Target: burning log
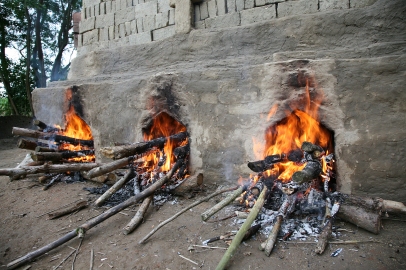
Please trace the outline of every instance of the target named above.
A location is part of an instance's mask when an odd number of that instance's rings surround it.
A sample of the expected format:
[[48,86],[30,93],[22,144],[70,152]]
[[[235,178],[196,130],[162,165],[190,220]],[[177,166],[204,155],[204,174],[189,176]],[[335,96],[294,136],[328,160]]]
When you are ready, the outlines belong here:
[[42,152],[40,153],[45,152],[57,152],[57,150],[55,149],[50,148],[46,147],[37,146],[35,149],[35,152]]
[[88,205],[87,201],[83,200],[82,200],[75,205],[69,208],[62,211],[48,214],[48,219],[55,219],[59,217],[63,216],[82,209],[88,206]]
[[50,126],[39,120],[35,119],[34,118],[33,123],[36,127],[37,126],[40,131],[44,131],[45,130],[47,132],[56,132],[60,131],[60,129],[53,127]]
[[126,174],[109,189],[101,196],[95,201],[95,205],[98,206],[102,205],[105,201],[109,198],[126,183],[134,176],[134,170],[132,169],[130,169]]
[[135,144],[121,146],[111,147],[106,147],[102,148],[100,152],[107,157],[114,159],[119,159],[130,156],[143,153],[149,150],[154,147],[158,148],[162,148],[168,140],[171,140],[172,142],[179,143],[187,139],[189,134],[186,132],[182,132],[177,134],[166,137],[162,137],[158,138],[145,142],[133,143]]
[[242,185],[244,186],[241,186],[236,190],[234,192],[230,194],[224,199],[214,206],[203,213],[201,215],[202,220],[205,221],[207,220],[213,215],[222,209],[226,206],[233,201],[245,191],[246,191],[247,187],[248,186]]
[[88,178],[94,178],[110,172],[117,169],[121,168],[133,162],[134,158],[132,155],[131,157],[127,157],[108,163],[96,168],[94,168],[87,173],[86,176]]
[[23,264],[34,259],[59,246],[67,242],[75,237],[76,235],[85,233],[88,230],[112,216],[116,214],[126,208],[145,198],[150,196],[159,188],[169,180],[180,166],[182,164],[183,160],[189,153],[189,148],[181,147],[182,149],[178,150],[177,160],[170,171],[164,176],[140,193],[113,207],[96,217],[88,221],[77,228],[51,243],[45,246],[31,252],[11,262],[7,266],[7,268],[14,269]]
[[246,232],[250,229],[251,225],[256,218],[258,214],[265,202],[266,194],[267,196],[268,190],[266,186],[265,185],[259,197],[246,220],[241,227],[235,236],[226,252],[225,253],[216,268],[216,270],[219,270],[224,269],[233,255],[235,251],[243,239],[246,234]]
[[286,154],[278,154],[274,155],[271,155],[264,158],[266,159],[252,162],[248,162],[248,166],[252,171],[257,172],[263,172],[267,170],[272,168],[274,165],[275,164],[287,160]]
[[94,163],[77,163],[75,164],[67,164],[53,165],[45,164],[41,166],[24,166],[17,168],[8,168],[0,169],[0,175],[7,175],[13,180],[19,179],[22,176],[33,174],[44,173],[60,173],[74,171],[88,171],[96,167],[100,166],[100,164]]
[[40,139],[51,140],[59,143],[61,142],[65,142],[74,145],[80,145],[92,147],[94,146],[93,140],[83,140],[70,137],[51,133],[46,133],[38,131],[31,130],[23,128],[13,127],[12,132],[13,135],[29,137]]
[[94,155],[94,150],[82,150],[78,151],[74,151],[54,152],[37,152],[31,155],[32,159],[35,161],[46,161],[59,162],[65,159],[68,159],[76,157],[81,157],[89,155]]
[[304,169],[300,171],[295,172],[292,176],[292,180],[297,183],[300,184],[304,184],[302,183],[308,182],[318,177],[322,171],[322,166],[320,162],[318,161],[308,161]]
[[264,250],[265,254],[269,257],[271,253],[276,242],[276,239],[282,224],[284,217],[287,213],[290,205],[290,199],[289,197],[284,200],[284,201],[281,206],[278,214],[276,218],[276,221],[266,241],[260,246],[260,250]]
[[31,150],[35,150],[37,146],[37,144],[36,142],[24,139],[23,140],[22,138],[18,140],[17,145],[18,148],[23,149]]
[[127,235],[129,234],[137,228],[139,224],[143,221],[144,217],[145,214],[153,198],[153,196],[152,195],[146,198],[145,198],[143,202],[133,218],[131,220],[125,227],[123,230],[125,235]]

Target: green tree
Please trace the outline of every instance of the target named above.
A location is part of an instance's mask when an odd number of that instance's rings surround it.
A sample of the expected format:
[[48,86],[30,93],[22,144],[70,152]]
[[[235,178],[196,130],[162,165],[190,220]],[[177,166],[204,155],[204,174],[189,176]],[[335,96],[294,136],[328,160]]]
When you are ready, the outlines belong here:
[[[0,110],[0,113],[21,114],[33,115],[31,92],[34,87],[42,88],[46,87],[47,79],[53,81],[66,79],[70,63],[64,65],[63,61],[65,50],[73,48],[73,37],[70,31],[72,27],[72,14],[75,10],[79,10],[81,6],[81,0],[41,0],[37,1],[31,0],[20,1],[12,0],[3,0],[0,5],[0,80],[3,85],[8,102],[4,101],[5,97],[1,97],[0,107],[10,109]],[[16,48],[20,53],[20,58],[14,62],[6,56],[6,48]],[[3,106],[7,102],[9,106]],[[25,99],[20,98],[24,95]],[[26,104],[22,103],[24,99]]]

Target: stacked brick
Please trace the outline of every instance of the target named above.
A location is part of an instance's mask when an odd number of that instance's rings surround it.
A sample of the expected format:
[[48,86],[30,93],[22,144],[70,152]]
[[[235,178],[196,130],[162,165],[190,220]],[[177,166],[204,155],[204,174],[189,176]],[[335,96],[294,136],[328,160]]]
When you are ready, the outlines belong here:
[[336,9],[361,8],[373,4],[377,0],[203,0],[203,2],[194,5],[194,26],[196,29],[213,28],[220,28],[240,26],[256,23],[264,22],[272,19],[285,17],[295,15],[300,15],[316,13],[320,11],[326,11]]
[[97,49],[112,48],[120,46],[142,44],[166,38],[175,34],[175,22],[174,18],[175,14],[175,10],[169,6],[169,0],[84,0],[81,15],[81,20],[79,30],[78,46],[81,47],[80,51],[85,51]]
[[[92,51],[97,49],[112,48],[122,46],[143,44],[162,39],[175,35],[175,8],[170,8],[170,0],[84,0],[78,38],[78,47],[81,47],[80,52]],[[225,28],[265,22],[273,19],[296,15],[312,14],[322,11],[327,11],[335,9],[361,8],[373,4],[377,0],[200,0],[189,0],[194,3],[192,16],[194,29],[215,28]],[[178,16],[184,16],[180,10]]]

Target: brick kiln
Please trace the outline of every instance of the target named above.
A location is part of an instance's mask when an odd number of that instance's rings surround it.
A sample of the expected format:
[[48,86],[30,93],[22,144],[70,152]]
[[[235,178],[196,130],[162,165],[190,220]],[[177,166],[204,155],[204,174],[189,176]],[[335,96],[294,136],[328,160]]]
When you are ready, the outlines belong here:
[[[206,1],[170,0],[135,1],[118,0],[112,1],[84,0],[78,39],[78,54],[72,63],[69,79],[63,82],[51,82],[48,88],[34,90],[33,95],[36,118],[50,124],[63,124],[65,90],[75,85],[79,100],[83,107],[83,118],[91,127],[95,144],[96,158],[102,160],[101,149],[117,143],[131,143],[143,140],[143,131],[158,114],[165,113],[185,125],[190,135],[190,169],[192,173],[202,169],[210,182],[235,183],[240,175],[247,176],[250,172],[247,162],[256,160],[253,139],[265,144],[265,131],[286,117],[286,111],[303,108],[301,101],[306,92],[306,81],[313,81],[309,88],[311,98],[316,93],[324,95],[319,110],[320,122],[334,134],[338,190],[350,194],[365,194],[403,201],[406,197],[405,167],[406,157],[403,142],[406,132],[403,123],[406,115],[404,104],[406,92],[404,91],[406,28],[404,19],[406,8],[404,1],[364,0],[337,1],[327,0],[270,1],[266,0],[212,0]],[[271,108],[277,108],[272,117],[266,118]]]

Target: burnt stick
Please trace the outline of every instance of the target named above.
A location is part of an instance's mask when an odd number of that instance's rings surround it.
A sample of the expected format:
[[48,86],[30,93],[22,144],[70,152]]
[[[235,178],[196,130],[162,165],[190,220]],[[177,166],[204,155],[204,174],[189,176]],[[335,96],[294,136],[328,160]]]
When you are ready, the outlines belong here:
[[173,142],[178,143],[182,142],[188,138],[189,134],[186,132],[180,132],[182,133],[175,134],[168,137],[162,137],[158,138],[145,142],[140,142],[128,145],[119,146],[111,147],[104,147],[99,151],[105,156],[114,159],[118,159],[138,154],[143,153],[153,148],[163,148],[166,142],[170,140]]
[[23,128],[13,127],[12,132],[13,135],[29,137],[40,139],[55,141],[56,142],[61,143],[65,142],[74,145],[82,145],[92,147],[94,146],[93,140],[86,140],[78,139],[66,136],[50,133],[41,132]]
[[128,171],[124,176],[111,187],[101,196],[95,201],[95,205],[98,206],[102,205],[105,201],[109,198],[118,190],[128,182],[134,175],[134,171],[132,168],[128,170]]
[[266,159],[252,162],[248,162],[248,164],[247,164],[250,169],[255,172],[263,172],[267,170],[272,168],[274,165],[275,164],[287,160],[286,154],[277,154],[275,155],[271,155],[264,158]]
[[54,162],[61,161],[64,159],[66,159],[78,157],[90,155],[94,155],[94,150],[82,150],[78,151],[74,151],[56,152],[37,152],[31,155],[32,159],[35,161],[52,161]]
[[42,131],[45,130],[47,132],[55,132],[60,131],[60,129],[55,127],[52,127],[39,120],[35,119],[34,118],[33,123],[34,125],[38,127],[38,129]]

